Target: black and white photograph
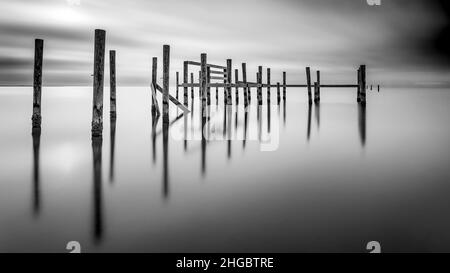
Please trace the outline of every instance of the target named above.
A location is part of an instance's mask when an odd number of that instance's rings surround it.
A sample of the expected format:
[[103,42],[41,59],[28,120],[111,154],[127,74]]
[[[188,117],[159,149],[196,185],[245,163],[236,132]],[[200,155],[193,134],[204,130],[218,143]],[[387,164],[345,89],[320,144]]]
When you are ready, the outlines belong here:
[[[181,254],[168,268],[207,271],[222,267],[266,270],[277,266],[270,254],[333,253],[448,253],[450,247],[450,2],[443,0],[38,0],[0,0],[0,253],[137,253]],[[189,254],[227,254],[230,258],[189,260]]]

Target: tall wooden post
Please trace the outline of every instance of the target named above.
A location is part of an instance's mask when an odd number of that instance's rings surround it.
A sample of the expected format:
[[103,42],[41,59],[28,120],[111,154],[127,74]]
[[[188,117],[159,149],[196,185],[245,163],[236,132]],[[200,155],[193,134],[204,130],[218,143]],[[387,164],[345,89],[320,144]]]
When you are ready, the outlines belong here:
[[271,95],[271,86],[270,88],[271,82],[271,69],[269,68],[267,68],[267,104],[270,105]]
[[116,54],[115,50],[110,50],[110,118],[115,120],[116,116],[116,66],[115,62],[116,58]]
[[308,92],[308,100],[309,104],[312,104],[312,100],[311,87],[311,78],[310,67],[306,67],[307,86]]
[[258,83],[257,91],[257,95],[258,105],[262,105],[262,86],[261,88],[262,82],[262,66],[259,66],[258,69],[257,85]]
[[283,72],[283,100],[286,100],[286,72]]
[[185,84],[183,88],[184,90],[184,105],[187,106],[188,106],[188,88],[186,84],[188,84],[188,63],[185,61],[183,64],[183,83]]
[[179,97],[179,73],[177,70],[176,75],[176,98],[178,101]]
[[41,128],[41,103],[42,81],[42,77],[43,55],[43,49],[44,41],[41,39],[35,39],[35,49],[34,64],[33,87],[33,103],[32,126],[34,128]]
[[238,73],[238,69],[235,69],[235,85],[236,83],[235,92],[236,90],[235,97],[236,105],[240,104],[239,103],[239,94],[238,79],[239,78]]
[[[242,80],[245,85],[247,82],[246,65],[246,63],[242,63]],[[248,88],[246,87],[245,86],[243,90],[244,94],[244,105],[247,106],[248,104]]]
[[164,45],[163,48],[163,112],[163,123],[169,123],[169,86],[170,64],[170,46],[168,45]]
[[364,107],[366,104],[366,65],[361,65],[361,93],[360,95],[361,99],[361,103]]
[[[156,85],[157,83],[157,57],[153,57],[152,60],[152,80],[151,84],[154,85],[152,84]],[[153,96],[156,95],[152,90],[152,115],[156,114],[157,112],[156,106],[157,107],[155,102],[157,98]],[[155,88],[156,90],[156,87]]]
[[318,92],[319,102],[320,100],[320,91],[321,85],[320,87],[321,83],[321,75],[320,70],[317,70],[316,72],[316,76],[317,80],[316,78],[318,85]]
[[195,74],[191,73],[191,85],[192,83],[191,88],[191,98],[193,104],[194,94],[194,86],[193,88],[194,80],[194,75]]
[[231,59],[227,59],[227,83],[228,85],[226,89],[227,91],[227,105],[231,105],[232,103],[231,87],[230,85],[232,82],[232,61]]
[[211,67],[207,66],[207,88],[206,86],[207,94],[207,105],[210,105],[211,103],[211,90],[210,86],[211,80],[211,73],[210,68]]
[[201,60],[200,79],[200,89],[202,104],[202,110],[203,114],[205,114],[206,102],[207,102],[206,97],[207,76],[207,55],[206,53],[202,53],[201,56]]
[[106,33],[104,30],[96,29],[95,32],[95,38],[94,61],[94,69],[93,92],[93,104],[92,127],[91,131],[93,137],[102,137],[103,121],[103,98],[104,78],[105,44]]
[[361,84],[361,67],[359,67],[357,71],[357,101],[359,104],[360,100]]

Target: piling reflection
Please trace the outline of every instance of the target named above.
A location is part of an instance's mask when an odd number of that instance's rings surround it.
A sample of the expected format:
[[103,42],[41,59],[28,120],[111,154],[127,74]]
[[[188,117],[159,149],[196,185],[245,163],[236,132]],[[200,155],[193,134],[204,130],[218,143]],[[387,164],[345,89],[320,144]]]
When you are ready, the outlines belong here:
[[32,196],[33,204],[33,215],[38,216],[40,212],[41,205],[40,178],[40,143],[41,129],[39,128],[33,128],[32,132],[33,146],[33,198]]
[[156,142],[157,134],[156,130],[160,115],[152,114],[152,151],[152,156],[153,164],[157,163],[156,162]]
[[316,103],[315,104],[315,115],[317,126],[318,131],[320,128],[320,103],[318,102]]
[[162,128],[163,136],[163,196],[166,200],[169,196],[169,180],[168,159],[168,148],[169,128],[169,124],[167,123],[163,123],[163,130]]
[[94,243],[100,243],[102,239],[103,231],[103,211],[102,188],[102,137],[92,137],[93,164],[93,231]]
[[311,121],[312,105],[310,104],[308,104],[308,113],[307,130],[307,138],[308,142],[310,140],[311,130]]
[[358,126],[361,143],[362,146],[364,147],[366,144],[366,106],[359,104],[358,105]]

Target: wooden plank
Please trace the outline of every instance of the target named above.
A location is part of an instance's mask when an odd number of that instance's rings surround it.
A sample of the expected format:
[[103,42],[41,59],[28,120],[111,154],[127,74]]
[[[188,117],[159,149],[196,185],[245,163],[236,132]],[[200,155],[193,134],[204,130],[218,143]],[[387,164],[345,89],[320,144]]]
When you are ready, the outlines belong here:
[[[207,64],[207,67],[215,68],[220,69],[226,69],[226,67],[218,65],[212,64]],[[186,62],[190,65],[201,66],[201,63],[199,62],[192,61],[188,61]]]
[[[190,111],[190,110],[175,98],[169,94],[168,95],[169,100],[177,106],[183,111],[189,113]],[[155,84],[156,90],[163,94],[163,88],[157,84]]]

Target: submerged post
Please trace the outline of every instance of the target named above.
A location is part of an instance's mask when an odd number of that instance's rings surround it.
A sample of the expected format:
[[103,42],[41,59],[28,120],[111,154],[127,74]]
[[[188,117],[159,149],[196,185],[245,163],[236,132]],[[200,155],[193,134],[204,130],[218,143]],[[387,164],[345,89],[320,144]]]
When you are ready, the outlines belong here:
[[[246,84],[247,82],[246,67],[246,63],[242,63],[242,69],[243,83]],[[245,86],[243,90],[244,94],[244,105],[247,106],[248,104],[248,88],[246,87]]]
[[95,38],[94,61],[94,69],[93,92],[93,104],[92,127],[91,132],[93,137],[102,137],[103,121],[103,98],[104,76],[104,69],[105,47],[105,41],[106,31],[99,29],[95,29]]
[[116,54],[115,50],[110,50],[110,117],[113,119],[117,118],[116,117],[116,69],[115,60]]
[[271,69],[269,68],[267,68],[267,104],[270,105],[271,94],[270,90],[271,92],[271,86],[270,88],[271,82]]
[[258,68],[257,85],[258,83],[257,91],[257,95],[258,105],[262,105],[262,73],[262,66],[259,66]]
[[238,79],[239,78],[238,75],[238,69],[235,69],[235,81],[236,85],[235,89],[236,91],[235,95],[236,93],[235,97],[236,105],[240,104],[239,103],[239,94]]
[[286,72],[283,72],[283,100],[286,100]]
[[163,48],[163,100],[162,98],[163,104],[163,123],[169,124],[169,86],[170,64],[170,46],[168,45],[164,45]]
[[361,95],[360,93],[361,99],[361,103],[364,107],[366,104],[366,65],[361,65]]
[[185,61],[183,64],[183,83],[185,84],[183,88],[184,90],[184,105],[187,106],[188,106],[188,87],[185,85],[188,84],[188,63]]
[[227,83],[228,85],[226,89],[227,91],[227,105],[231,105],[232,104],[231,85],[230,85],[232,82],[232,61],[231,59],[227,59]]
[[35,49],[34,64],[33,87],[33,103],[32,126],[34,128],[41,128],[41,103],[42,81],[42,76],[43,54],[43,47],[44,41],[41,39],[35,39]]
[[311,80],[310,67],[306,67],[307,86],[308,92],[308,100],[309,104],[312,104],[312,100],[311,87]]

